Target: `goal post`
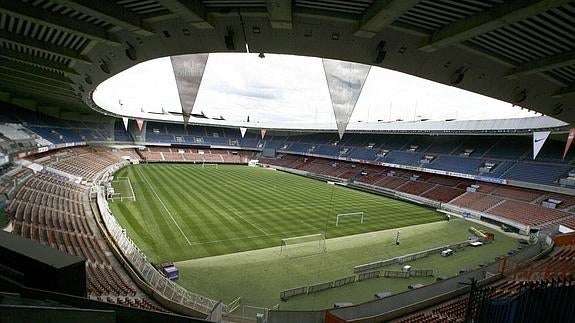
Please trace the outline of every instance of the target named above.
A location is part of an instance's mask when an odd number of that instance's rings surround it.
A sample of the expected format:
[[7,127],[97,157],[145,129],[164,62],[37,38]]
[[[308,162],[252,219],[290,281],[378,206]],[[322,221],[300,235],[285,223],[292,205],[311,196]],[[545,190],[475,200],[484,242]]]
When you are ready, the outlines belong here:
[[338,226],[341,218],[349,217],[353,217],[360,218],[360,223],[361,225],[364,221],[364,213],[363,211],[361,212],[345,213],[337,214],[336,217],[336,226]]
[[301,257],[315,255],[327,252],[325,235],[320,233],[321,234],[313,234],[301,236],[292,237],[281,239],[280,246],[280,255],[292,258],[295,257]]

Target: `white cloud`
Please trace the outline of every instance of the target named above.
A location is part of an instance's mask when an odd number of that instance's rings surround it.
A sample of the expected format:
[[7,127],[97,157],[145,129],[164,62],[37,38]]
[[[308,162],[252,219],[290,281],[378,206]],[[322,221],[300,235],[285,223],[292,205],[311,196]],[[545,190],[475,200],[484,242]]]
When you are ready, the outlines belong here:
[[[210,54],[194,109],[194,113],[202,112],[211,117],[222,117],[234,121],[245,120],[249,114],[251,122],[290,122],[295,124],[335,122],[322,64],[320,58],[267,54],[263,60],[255,54],[217,54]],[[372,67],[350,122],[385,120],[411,120],[423,118],[441,120],[450,118],[463,119],[485,119],[532,116],[534,115],[501,101],[390,70]],[[162,58],[140,64],[111,78],[99,86],[98,92],[111,107],[117,107],[120,99],[125,109],[144,110],[150,112],[161,112],[163,108],[169,111],[182,112],[174,76],[169,58]]]

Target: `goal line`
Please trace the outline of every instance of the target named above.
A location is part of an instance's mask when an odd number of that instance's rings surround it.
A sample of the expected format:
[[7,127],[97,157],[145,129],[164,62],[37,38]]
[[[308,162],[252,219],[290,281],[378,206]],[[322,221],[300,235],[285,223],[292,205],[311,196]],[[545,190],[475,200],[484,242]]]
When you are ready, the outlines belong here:
[[349,217],[360,217],[360,223],[361,225],[364,221],[364,212],[362,211],[360,212],[345,213],[337,214],[336,217],[336,226],[338,226],[340,221],[340,218]]

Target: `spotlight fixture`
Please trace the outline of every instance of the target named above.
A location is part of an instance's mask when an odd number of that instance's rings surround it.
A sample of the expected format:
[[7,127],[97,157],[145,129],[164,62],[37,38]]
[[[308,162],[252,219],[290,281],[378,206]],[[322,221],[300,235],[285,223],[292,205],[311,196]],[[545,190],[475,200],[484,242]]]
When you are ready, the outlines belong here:
[[100,66],[100,68],[104,73],[109,74],[110,72],[110,70],[108,64],[103,60],[101,60],[100,63],[99,68]]
[[456,85],[460,83],[461,83],[465,76],[467,69],[466,67],[461,67],[457,69],[450,77],[449,83],[452,85]]
[[556,116],[562,113],[563,111],[563,104],[561,103],[557,103],[553,108],[550,114],[550,115],[555,116]]
[[385,58],[387,53],[387,51],[383,48],[385,48],[386,42],[382,40],[382,41],[379,42],[376,48],[376,56],[374,60],[374,63],[377,64],[381,64]]
[[516,104],[524,102],[527,98],[527,91],[528,90],[524,89],[523,90],[517,93],[514,98],[513,102]]
[[127,43],[127,47],[125,51],[125,54],[130,60],[135,61],[137,60],[137,55],[136,50],[128,41]]
[[258,56],[258,57],[262,59],[265,58],[265,54],[262,52],[260,52]]

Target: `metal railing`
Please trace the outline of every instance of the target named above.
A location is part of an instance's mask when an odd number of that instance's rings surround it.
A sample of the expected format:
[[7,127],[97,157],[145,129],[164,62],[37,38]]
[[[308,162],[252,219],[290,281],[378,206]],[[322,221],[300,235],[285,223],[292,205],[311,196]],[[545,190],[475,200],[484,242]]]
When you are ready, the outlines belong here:
[[[128,236],[125,231],[116,220],[109,208],[105,195],[104,187],[97,185],[97,204],[104,223],[110,235],[114,240],[118,248],[130,263],[132,267],[154,291],[169,300],[173,302],[202,313],[209,314],[219,301],[210,298],[190,291],[167,278],[161,273],[147,260],[146,256]],[[223,305],[225,313],[231,313],[240,306],[241,298],[239,297],[228,304]]]

